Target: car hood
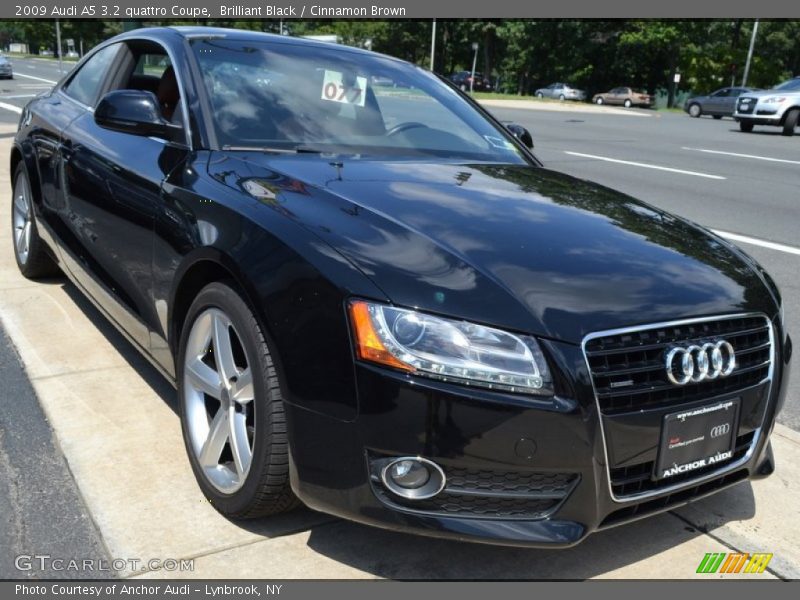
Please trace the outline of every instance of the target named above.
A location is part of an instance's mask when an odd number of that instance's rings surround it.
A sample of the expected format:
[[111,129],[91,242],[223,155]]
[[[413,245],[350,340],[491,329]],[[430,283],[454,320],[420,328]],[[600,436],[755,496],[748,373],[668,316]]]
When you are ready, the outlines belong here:
[[752,97],[759,98],[775,96],[800,96],[800,91],[795,90],[791,91],[785,91],[773,89],[768,90],[764,90],[748,92],[745,92],[740,95],[739,98],[746,97]]
[[322,238],[337,255],[351,261],[395,303],[576,343],[588,332],[681,318],[771,309],[764,283],[747,258],[707,231],[608,188],[542,168],[526,166],[387,161],[242,153],[211,160],[212,175],[256,197],[266,206],[295,219]]

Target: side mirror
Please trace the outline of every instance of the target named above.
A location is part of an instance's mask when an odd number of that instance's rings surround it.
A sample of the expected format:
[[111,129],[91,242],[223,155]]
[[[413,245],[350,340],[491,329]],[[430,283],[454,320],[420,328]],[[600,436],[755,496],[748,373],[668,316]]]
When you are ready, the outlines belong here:
[[158,137],[170,141],[183,141],[183,128],[168,121],[162,116],[157,98],[152,92],[141,90],[115,90],[104,95],[94,112],[94,120],[102,128],[129,134],[148,137]]
[[514,137],[524,144],[527,148],[532,149],[534,145],[531,133],[524,127],[515,123],[505,123],[506,128],[511,132]]

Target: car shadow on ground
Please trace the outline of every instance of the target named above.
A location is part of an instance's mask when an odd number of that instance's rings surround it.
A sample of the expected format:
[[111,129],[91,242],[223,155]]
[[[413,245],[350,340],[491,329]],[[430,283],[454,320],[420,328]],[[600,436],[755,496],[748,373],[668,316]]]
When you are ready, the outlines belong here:
[[[494,546],[429,538],[382,530],[344,521],[311,530],[308,546],[319,554],[375,576],[396,579],[584,579],[601,576],[614,576],[615,571],[640,563],[648,566],[620,573],[624,577],[690,577],[705,552],[720,548],[718,543],[698,549],[691,556],[681,555],[691,570],[681,571],[679,564],[656,573],[652,571],[653,562],[645,560],[665,552],[665,559],[669,560],[679,555],[668,556],[672,549],[702,536],[705,531],[674,513],[666,513],[593,534],[578,545],[571,548],[556,550]],[[735,494],[735,501],[726,503],[727,511],[723,514],[715,513],[715,526],[721,526],[730,521],[751,519],[755,514],[755,503],[752,488],[748,481],[725,492]],[[714,505],[712,498],[704,501],[711,509]]]
[[[743,132],[738,128],[731,128],[730,131],[736,133],[751,135],[757,135],[779,137],[794,137],[792,136],[783,136],[782,132],[782,128],[778,127],[772,128],[756,128],[749,132]],[[798,136],[797,132],[794,136]]]
[[[707,533],[706,527],[719,528],[729,522],[752,519],[755,514],[755,500],[750,482],[744,482],[720,493],[726,496],[724,503],[714,496],[694,503],[707,518],[704,523],[696,523],[673,511],[593,534],[574,548],[555,550],[496,546],[439,539],[379,529],[332,517],[301,507],[286,514],[255,520],[231,520],[232,524],[268,539],[310,530],[306,547],[322,556],[372,576],[395,579],[581,579],[614,574],[617,570],[634,565],[688,543]],[[70,298],[154,392],[177,414],[179,409],[174,388],[73,284],[62,278],[55,278],[41,283],[62,285]],[[720,549],[715,541],[713,547],[697,548],[697,556],[687,558],[689,564],[698,564],[704,552]],[[625,570],[624,577],[651,577],[655,575],[643,567],[641,572]]]
[[64,277],[46,281],[59,282],[69,297],[91,321],[97,330],[111,343],[114,348],[147,384],[165,403],[177,415],[180,411],[175,390],[165,378],[115,327],[74,284],[73,284]]

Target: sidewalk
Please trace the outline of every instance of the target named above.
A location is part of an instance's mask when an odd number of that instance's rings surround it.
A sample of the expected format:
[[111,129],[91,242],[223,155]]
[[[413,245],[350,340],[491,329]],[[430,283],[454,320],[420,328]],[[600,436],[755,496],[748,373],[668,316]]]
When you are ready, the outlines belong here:
[[530,100],[479,99],[480,104],[489,107],[512,109],[537,110],[555,112],[602,114],[617,115],[637,117],[646,117],[660,116],[654,111],[646,111],[635,109],[629,109],[590,104],[583,102],[574,102],[568,101],[562,102]]
[[[732,575],[696,575],[695,570],[706,552],[770,552],[774,557],[763,575],[738,575],[745,578],[800,578],[800,502],[800,434],[778,425],[772,438],[778,466],[776,474],[763,481],[742,484],[694,505],[594,535],[578,547],[562,551],[528,550],[457,543],[382,531],[302,510],[276,518],[241,524],[224,519],[206,503],[194,480],[183,447],[174,391],[73,286],[61,278],[37,284],[20,277],[13,259],[9,221],[10,182],[7,167],[11,140],[0,131],[0,278],[0,320],[19,351],[31,381],[88,508],[112,557],[147,559],[194,558],[194,572],[124,572],[123,576],[218,578],[521,578],[728,578]],[[18,552],[48,552],[48,548],[22,549]],[[0,404],[14,400],[0,391]]]

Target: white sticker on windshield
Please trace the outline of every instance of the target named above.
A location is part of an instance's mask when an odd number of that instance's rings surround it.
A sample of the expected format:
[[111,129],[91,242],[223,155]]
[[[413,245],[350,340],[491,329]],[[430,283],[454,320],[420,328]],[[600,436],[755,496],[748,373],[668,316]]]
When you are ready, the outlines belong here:
[[346,82],[342,73],[335,71],[325,70],[324,79],[322,88],[321,99],[339,103],[355,105],[363,107],[365,104],[365,97],[367,85],[367,79],[364,77],[356,76],[352,82],[353,77],[347,78],[351,80]]

